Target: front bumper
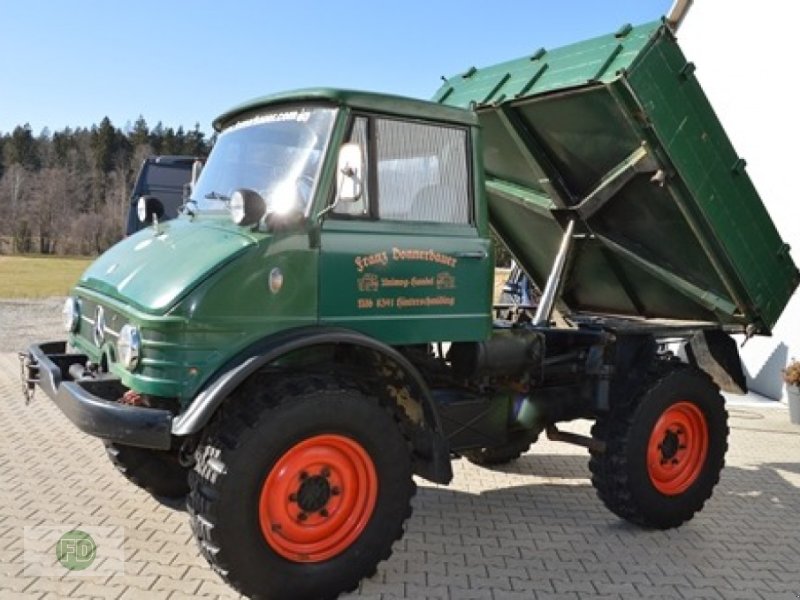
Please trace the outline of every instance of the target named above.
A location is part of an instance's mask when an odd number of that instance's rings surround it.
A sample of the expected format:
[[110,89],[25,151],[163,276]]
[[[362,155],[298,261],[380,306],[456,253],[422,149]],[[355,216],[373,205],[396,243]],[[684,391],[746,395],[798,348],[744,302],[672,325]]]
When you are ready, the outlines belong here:
[[173,413],[167,410],[126,405],[118,402],[125,389],[116,377],[105,375],[74,380],[69,370],[74,365],[85,365],[87,357],[81,354],[67,354],[66,342],[60,341],[29,346],[27,356],[23,357],[23,385],[27,387],[37,385],[81,431],[106,440],[127,445],[164,450],[169,449],[172,443],[171,428]]

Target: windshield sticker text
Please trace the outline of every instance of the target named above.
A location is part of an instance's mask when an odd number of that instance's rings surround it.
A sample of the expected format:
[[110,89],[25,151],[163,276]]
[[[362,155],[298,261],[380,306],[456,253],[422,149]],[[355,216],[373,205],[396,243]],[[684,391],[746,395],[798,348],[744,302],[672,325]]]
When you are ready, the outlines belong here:
[[280,122],[298,122],[303,123],[308,121],[311,115],[310,111],[304,110],[294,110],[275,113],[261,115],[235,123],[235,124],[228,129],[231,130],[267,123]]

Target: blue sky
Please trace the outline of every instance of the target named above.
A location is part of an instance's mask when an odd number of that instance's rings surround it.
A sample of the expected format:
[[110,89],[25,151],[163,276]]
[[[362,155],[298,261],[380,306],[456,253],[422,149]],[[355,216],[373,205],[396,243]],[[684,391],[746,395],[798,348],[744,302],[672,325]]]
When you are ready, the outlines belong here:
[[626,22],[635,24],[655,19],[668,11],[672,0],[567,0],[491,2],[467,0],[385,2],[360,0],[287,2],[233,1],[223,7],[219,1],[170,2],[146,0],[128,3],[79,0],[46,3],[39,0],[0,0],[0,132],[10,132],[17,124],[29,123],[37,135],[45,125],[52,130],[95,124],[107,115],[118,128],[142,115],[152,127],[159,120],[168,126],[193,127],[196,122],[208,133],[211,119],[231,106],[256,96],[301,87],[330,86],[363,89],[427,98],[438,88],[441,76],[522,56],[542,46],[552,47],[613,31]]

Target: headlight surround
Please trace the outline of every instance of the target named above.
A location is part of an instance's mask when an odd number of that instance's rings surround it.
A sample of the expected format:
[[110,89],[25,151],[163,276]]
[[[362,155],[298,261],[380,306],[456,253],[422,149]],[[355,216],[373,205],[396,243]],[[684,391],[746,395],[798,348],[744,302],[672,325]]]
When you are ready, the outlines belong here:
[[266,209],[266,205],[264,200],[257,192],[244,188],[235,190],[231,195],[229,202],[229,208],[232,221],[237,225],[242,226],[248,226],[255,225],[261,220],[265,213]]
[[67,297],[62,309],[62,322],[65,330],[69,333],[73,333],[77,331],[80,319],[80,306],[77,299],[73,297]]
[[117,343],[117,352],[119,361],[127,370],[133,370],[139,362],[141,350],[141,337],[138,329],[130,324],[125,324],[120,331]]

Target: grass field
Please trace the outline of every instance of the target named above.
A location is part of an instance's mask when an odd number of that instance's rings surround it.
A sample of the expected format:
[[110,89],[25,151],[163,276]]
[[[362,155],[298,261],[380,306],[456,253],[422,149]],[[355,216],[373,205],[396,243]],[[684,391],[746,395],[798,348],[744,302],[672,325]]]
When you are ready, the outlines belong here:
[[508,278],[510,273],[510,269],[506,268],[496,268],[494,274],[493,294],[493,298],[494,302],[497,302],[499,298],[502,291],[503,286]]
[[87,258],[69,258],[45,256],[0,256],[0,298],[38,298],[67,295],[70,289],[93,259]]
[[[45,256],[0,256],[0,298],[41,298],[55,296],[66,296],[81,274],[86,269],[93,259],[89,258],[69,258]],[[496,300],[509,273],[509,269],[496,269],[494,281],[494,296]]]

